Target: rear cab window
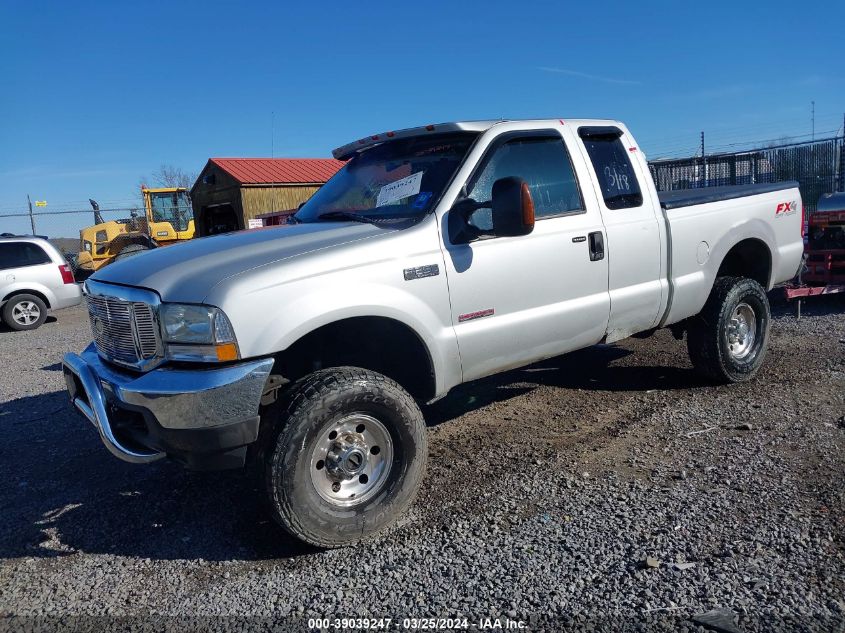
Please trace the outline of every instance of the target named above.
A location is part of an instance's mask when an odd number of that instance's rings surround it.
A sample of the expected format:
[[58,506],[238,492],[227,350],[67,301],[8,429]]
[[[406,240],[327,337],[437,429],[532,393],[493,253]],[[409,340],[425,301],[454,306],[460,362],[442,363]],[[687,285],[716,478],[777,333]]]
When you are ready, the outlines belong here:
[[622,131],[618,128],[612,126],[580,127],[578,131],[584,145],[597,177],[603,199],[606,207],[611,210],[639,207],[643,204],[643,197],[637,177],[627,149],[621,139]]
[[52,261],[49,255],[39,245],[29,242],[6,242],[0,244],[0,269],[6,269],[37,265],[50,263]]

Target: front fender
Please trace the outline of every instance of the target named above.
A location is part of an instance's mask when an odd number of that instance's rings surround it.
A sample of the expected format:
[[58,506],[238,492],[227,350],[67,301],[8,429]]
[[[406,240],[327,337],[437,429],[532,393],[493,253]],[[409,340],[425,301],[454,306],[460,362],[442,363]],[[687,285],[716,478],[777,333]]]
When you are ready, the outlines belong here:
[[374,282],[344,282],[340,280],[321,282],[313,278],[309,283],[296,283],[284,286],[284,292],[253,292],[222,306],[233,325],[242,357],[249,358],[284,351],[305,335],[323,326],[352,317],[384,317],[400,322],[415,332],[427,349],[435,372],[436,396],[443,395],[451,387],[461,382],[461,367],[456,338],[451,324],[445,275],[407,282],[414,292],[393,284]]

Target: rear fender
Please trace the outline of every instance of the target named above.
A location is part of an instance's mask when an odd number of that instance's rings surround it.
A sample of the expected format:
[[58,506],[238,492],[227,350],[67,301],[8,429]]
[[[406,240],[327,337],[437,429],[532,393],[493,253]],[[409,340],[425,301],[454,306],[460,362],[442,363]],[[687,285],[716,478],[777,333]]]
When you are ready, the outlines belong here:
[[3,290],[3,295],[0,299],[0,305],[5,304],[12,296],[22,294],[33,294],[40,297],[45,300],[48,308],[56,304],[56,297],[53,291],[48,287],[38,283],[28,282],[16,282],[4,287]]

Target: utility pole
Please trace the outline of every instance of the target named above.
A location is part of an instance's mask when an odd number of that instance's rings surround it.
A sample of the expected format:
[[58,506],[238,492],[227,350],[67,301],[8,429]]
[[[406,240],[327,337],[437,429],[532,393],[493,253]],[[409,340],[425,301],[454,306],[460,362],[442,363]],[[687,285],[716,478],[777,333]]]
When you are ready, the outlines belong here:
[[29,194],[27,194],[28,207],[31,226],[32,235],[34,236],[36,235],[36,231],[34,217],[33,213],[32,204]]
[[845,113],[842,116],[842,141],[839,145],[839,191],[845,191]]
[[704,186],[708,186],[708,180],[707,165],[705,155],[705,138],[704,131],[701,131],[701,145],[700,149],[702,158],[703,171],[704,179]]
[[814,140],[815,132],[815,100],[811,101],[811,119],[812,131],[811,140],[815,141]]

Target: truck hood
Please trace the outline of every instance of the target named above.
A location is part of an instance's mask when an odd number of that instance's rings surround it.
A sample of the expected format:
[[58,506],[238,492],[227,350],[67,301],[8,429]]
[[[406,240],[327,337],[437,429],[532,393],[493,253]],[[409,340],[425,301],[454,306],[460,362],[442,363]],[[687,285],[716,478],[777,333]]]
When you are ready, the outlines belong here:
[[93,280],[149,289],[157,292],[163,301],[201,303],[215,286],[229,277],[266,265],[353,242],[391,233],[391,229],[360,223],[319,222],[295,225],[286,225],[200,238],[169,246],[159,248],[115,262],[101,269],[92,276]]

